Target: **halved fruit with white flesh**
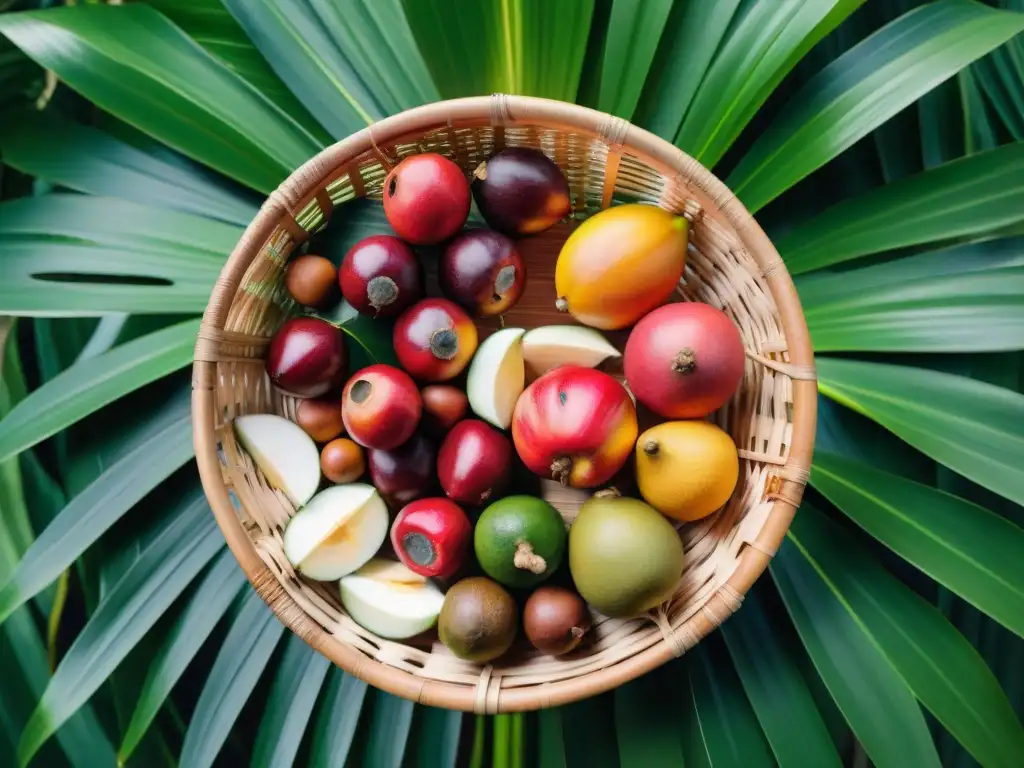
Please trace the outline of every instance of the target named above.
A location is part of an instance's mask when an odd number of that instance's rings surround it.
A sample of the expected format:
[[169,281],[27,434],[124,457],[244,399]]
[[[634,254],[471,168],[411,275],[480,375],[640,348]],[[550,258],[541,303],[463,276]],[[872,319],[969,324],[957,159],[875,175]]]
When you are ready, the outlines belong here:
[[359,625],[381,637],[391,639],[404,639],[428,630],[435,624],[444,601],[444,595],[434,583],[415,573],[401,563],[380,558],[374,558],[356,572],[342,578],[339,584],[342,603],[347,612]]
[[522,340],[524,361],[532,374],[539,376],[560,365],[576,365],[594,368],[609,357],[621,357],[621,353],[600,333],[593,329],[581,326],[563,325],[554,325],[535,328],[526,333]]
[[389,526],[388,512],[385,503],[375,488],[366,484],[352,483],[328,488],[313,497],[306,506],[295,515],[286,528],[283,539],[285,555],[296,569],[310,578],[322,581],[333,581],[353,572],[365,564],[378,550],[386,538]]
[[522,348],[522,339],[526,331],[521,328],[505,328],[493,334],[480,344],[471,364],[467,379],[466,391],[471,409],[481,418],[502,429],[509,429],[515,404],[525,387],[525,367]]
[[300,507],[312,497],[320,483],[319,451],[311,437],[295,423],[285,418],[272,414],[254,414],[237,417],[233,422],[235,433],[240,444],[251,456],[270,484],[284,493],[295,507]]

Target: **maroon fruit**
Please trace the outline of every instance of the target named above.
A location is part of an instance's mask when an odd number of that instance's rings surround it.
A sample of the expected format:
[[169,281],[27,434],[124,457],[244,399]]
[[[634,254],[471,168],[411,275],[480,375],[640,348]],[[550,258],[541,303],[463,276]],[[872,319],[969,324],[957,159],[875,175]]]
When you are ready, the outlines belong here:
[[444,498],[425,498],[410,503],[400,511],[391,528],[389,536],[398,559],[414,572],[427,577],[449,578],[459,570],[466,558],[472,536],[473,528],[467,516],[459,506]]
[[455,163],[436,153],[426,153],[408,157],[398,164],[385,178],[383,204],[386,217],[394,230],[402,239],[417,245],[436,244],[454,235],[465,224],[470,208],[470,194],[469,185],[462,171]]
[[422,434],[416,433],[407,442],[395,449],[389,450],[368,450],[367,457],[371,482],[392,506],[402,506],[418,498],[430,495],[436,488],[436,445]]
[[414,382],[404,371],[389,365],[378,364],[364,368],[351,377],[343,390],[341,410],[345,428],[351,438],[365,447],[387,450],[397,447],[407,441],[416,429],[421,417],[422,405],[420,394]]
[[591,626],[591,617],[584,601],[578,594],[562,587],[554,586],[541,586],[532,593],[526,602],[523,613],[523,627],[527,638],[534,647],[546,654],[559,655],[569,652],[578,646]]
[[300,255],[287,266],[284,277],[285,287],[295,300],[302,305],[318,308],[323,308],[335,301],[337,296],[335,287],[337,271],[331,261],[319,255]]
[[512,447],[509,440],[504,434],[482,421],[470,418],[455,425],[443,442],[438,457],[438,476],[445,493],[455,501],[471,505],[480,505],[493,500],[504,492],[509,483],[512,461]]
[[312,317],[299,317],[288,321],[280,328],[271,341],[265,363],[267,373],[274,385],[287,393],[303,398],[318,397],[339,386],[344,380],[347,363],[345,340],[342,331],[324,320]]
[[624,373],[631,390],[639,401],[658,414],[669,419],[702,418],[723,405],[736,390],[743,376],[745,364],[745,352],[740,334],[735,324],[726,314],[709,305],[700,303],[672,303],[654,310],[637,323],[630,335],[624,351]]
[[466,367],[476,350],[478,341],[477,330],[471,318],[456,303],[443,299],[426,299],[419,302],[399,317],[393,330],[393,345],[399,361],[403,368],[415,378],[424,381],[444,381],[455,377]]
[[475,169],[472,191],[480,212],[491,227],[512,237],[543,232],[571,212],[571,202],[567,181],[559,167],[538,150],[526,147],[512,147],[497,153]]
[[468,398],[465,392],[452,385],[435,384],[424,387],[421,391],[421,395],[423,402],[423,423],[431,432],[439,434],[446,434],[451,427],[466,416],[468,409]]
[[445,295],[477,316],[494,316],[503,314],[519,300],[526,284],[526,270],[524,262],[513,241],[499,232],[474,228],[459,235],[446,248],[440,261],[438,277],[441,289]]
[[412,250],[398,238],[386,235],[375,235],[362,240],[350,249],[343,260],[337,276],[344,299],[361,313],[376,317],[396,316],[420,299],[423,293],[422,270]]

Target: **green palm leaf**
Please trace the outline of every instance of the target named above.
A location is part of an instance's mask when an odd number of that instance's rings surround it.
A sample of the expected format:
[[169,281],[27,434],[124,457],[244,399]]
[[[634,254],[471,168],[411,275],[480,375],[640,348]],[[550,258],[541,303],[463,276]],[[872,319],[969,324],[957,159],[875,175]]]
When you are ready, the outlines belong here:
[[311,756],[309,764],[311,768],[344,768],[355,737],[368,687],[366,683],[344,673],[337,667],[330,671],[322,705],[319,711],[312,736]]
[[688,704],[680,695],[676,685],[683,671],[680,661],[623,684],[613,692],[619,759],[622,768],[641,768],[645,766],[677,766],[683,763],[682,745],[675,730],[682,716],[682,708]]
[[674,139],[703,77],[739,5],[741,0],[718,0],[712,3],[702,2],[673,2],[654,61],[650,68],[633,118],[635,122],[669,141]]
[[189,320],[116,347],[72,366],[32,393],[4,418],[4,433],[0,440],[0,459],[12,456],[89,415],[120,397],[191,363],[199,321]]
[[715,166],[771,93],[804,55],[862,4],[865,0],[821,0],[814,2],[799,0],[782,0],[778,2],[742,2],[720,48],[703,79],[684,118],[675,143],[706,166]]
[[904,15],[841,56],[802,89],[760,137],[726,181],[752,212],[757,210],[948,77],[1024,29],[1024,15],[997,11],[970,0],[939,0]]
[[266,667],[284,631],[284,627],[256,591],[251,590],[245,595],[243,605],[234,620],[204,685],[185,736],[180,759],[181,765],[190,768],[206,768],[213,764],[235,721]]
[[277,664],[273,682],[253,750],[252,767],[293,765],[309,720],[330,664],[326,657],[316,652],[297,635],[292,634],[286,642],[284,652]]
[[[922,713],[913,696],[886,658],[792,539],[788,537],[771,565],[771,572],[802,641],[823,681],[873,764],[881,768],[899,768],[907,765],[940,768],[940,762]],[[809,507],[805,502],[799,516],[807,515]]]
[[80,555],[120,518],[170,474],[194,456],[188,398],[175,396],[168,404],[151,415],[145,428],[115,463],[79,494],[75,496],[52,522],[33,542],[0,592],[0,624],[15,609],[59,577]]
[[420,706],[417,710],[414,722],[415,736],[415,751],[414,756],[416,768],[456,768],[463,717],[461,712],[446,710],[433,707]]
[[554,3],[543,0],[484,0],[466,4],[458,0],[438,0],[428,3],[411,0],[402,0],[406,18],[441,95],[445,98],[486,94],[496,92],[524,94],[573,101],[578,89],[595,0],[564,0]]
[[188,496],[168,513],[168,522],[140,554],[138,559],[100,604],[59,665],[22,735],[19,753],[20,764],[27,764],[39,748],[100,686],[206,565],[224,546],[204,495],[199,491]]
[[56,72],[62,80],[105,109],[186,154],[264,193],[272,191],[286,176],[320,148],[320,143],[266,98],[205,52],[155,10],[139,5],[112,7],[86,5],[0,16],[0,30],[40,64]]
[[188,665],[211,634],[243,587],[247,595],[249,586],[231,551],[225,548],[215,559],[189,598],[187,604],[168,633],[160,649],[153,658],[132,717],[126,729],[118,754],[119,763],[125,764],[141,742],[156,715]]
[[1012,238],[962,246],[848,271],[816,273],[798,278],[797,285],[816,351],[959,352],[1004,351],[1024,348],[1024,238]]
[[1024,502],[1024,470],[1018,458],[1024,454],[1024,395],[964,377],[911,367],[821,357],[818,362],[819,390],[827,396],[875,420],[916,448],[976,482],[1018,503]]
[[371,718],[366,736],[365,752],[363,756],[363,765],[367,768],[400,768],[406,753],[413,717],[415,705],[412,701],[392,695],[380,690],[375,690],[371,692],[372,701]]
[[[161,206],[245,227],[255,214],[259,206],[246,196],[224,184],[217,184],[208,176],[153,156],[98,129],[62,118],[52,113],[26,112],[4,122],[0,129],[0,147],[5,163],[21,171],[70,189],[95,195],[122,198],[153,207]],[[199,242],[206,246],[217,241],[204,227]],[[60,213],[51,212],[47,221],[50,226],[60,221]],[[152,232],[151,222],[147,221],[146,233]],[[191,229],[181,228],[181,234],[188,234]],[[58,198],[43,198],[52,202]]]
[[775,764],[768,743],[734,670],[721,662],[725,659],[720,637],[706,639],[689,653],[687,666],[695,714],[710,765],[771,766]]
[[593,92],[593,97],[585,102],[601,111],[627,119],[632,117],[656,52],[658,44],[673,6],[672,0],[650,0],[645,3],[637,3],[630,0],[611,0],[610,12],[603,26],[603,37],[593,59],[585,62],[581,92]]
[[892,665],[913,693],[981,764],[1013,766],[1016,755],[1024,753],[1024,730],[994,677],[977,652],[936,609],[885,571],[836,525],[807,506],[793,522],[788,537],[825,584]]
[[276,74],[225,7],[221,0],[190,0],[186,4],[175,0],[146,0],[146,4],[159,10],[213,56],[221,61],[238,76],[259,90],[286,114],[294,118],[322,144],[330,143],[330,136],[316,122],[299,99]]
[[813,485],[862,527],[901,556],[1020,635],[1024,637],[1024,587],[1018,578],[1021,554],[1024,550],[1024,531],[1005,519],[977,505],[935,489],[818,449],[815,456]]
[[224,0],[225,5],[279,76],[300,99],[321,124],[334,138],[342,138],[387,115],[374,95],[362,81],[353,65],[336,46],[308,3],[288,3],[277,0],[266,3],[247,3],[240,0]]
[[903,179],[836,206],[779,239],[776,244],[792,274],[799,274],[844,262],[862,256],[902,247],[962,237],[977,236],[1024,221],[1024,142],[948,163],[917,175]]
[[[756,592],[747,592],[742,610],[722,626],[723,636],[743,687],[780,768],[808,766],[840,768],[842,763],[792,652],[779,636],[778,627],[771,624]],[[781,700],[786,702],[784,709],[777,706]]]

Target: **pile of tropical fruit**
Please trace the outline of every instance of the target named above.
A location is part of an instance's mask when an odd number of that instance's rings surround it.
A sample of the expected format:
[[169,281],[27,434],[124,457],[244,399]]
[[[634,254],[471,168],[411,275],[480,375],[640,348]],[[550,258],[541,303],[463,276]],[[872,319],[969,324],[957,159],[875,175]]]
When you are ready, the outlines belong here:
[[[738,478],[737,450],[729,435],[705,419],[733,395],[743,376],[745,357],[739,330],[723,312],[706,304],[670,302],[684,269],[688,244],[687,219],[653,206],[621,203],[586,219],[565,241],[554,268],[557,307],[578,324],[502,328],[485,337],[473,319],[504,316],[528,287],[521,239],[542,232],[570,214],[569,186],[559,167],[538,150],[517,146],[497,152],[467,179],[458,166],[438,154],[412,155],[393,168],[383,184],[383,209],[394,234],[368,237],[347,251],[339,267],[318,255],[299,255],[287,266],[285,286],[307,313],[285,323],[270,342],[265,369],[275,387],[301,399],[293,421],[269,413],[235,419],[235,433],[271,485],[283,492],[297,509],[283,534],[285,556],[308,579],[338,584],[342,606],[354,621],[381,638],[428,641],[436,635],[459,658],[485,663],[506,654],[520,633],[539,651],[557,656],[575,650],[587,635],[593,610],[612,618],[639,615],[671,597],[684,569],[684,549],[674,523],[695,521],[717,511],[732,495]],[[400,366],[375,364],[349,374],[345,334],[319,314],[341,298],[370,318],[393,318],[393,346]],[[516,466],[576,489],[601,489],[585,502],[570,527],[543,497],[511,493]],[[424,267],[413,247],[438,246],[437,280],[442,297],[426,297]],[[473,199],[489,228],[464,229]],[[631,328],[622,352],[601,333]],[[640,434],[637,405],[655,421]],[[611,484],[636,492],[633,498],[608,489]],[[614,363],[626,382],[603,371]]]

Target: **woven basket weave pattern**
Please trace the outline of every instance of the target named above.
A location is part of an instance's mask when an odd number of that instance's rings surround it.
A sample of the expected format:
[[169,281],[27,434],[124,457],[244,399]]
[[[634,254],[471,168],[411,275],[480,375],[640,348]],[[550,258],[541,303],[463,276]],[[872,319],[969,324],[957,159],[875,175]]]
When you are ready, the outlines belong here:
[[[518,97],[497,96],[430,105],[387,120],[320,153],[273,193],[237,247],[216,286],[197,343],[194,388],[196,447],[204,484],[221,527],[247,575],[284,623],[346,670],[392,692],[431,704],[489,713],[536,708],[577,699],[610,688],[684,652],[740,606],[742,597],[780,543],[806,483],[814,430],[813,358],[795,291],[775,250],[743,208],[713,176],[677,149],[619,119],[574,106]],[[725,310],[740,329],[748,355],[744,381],[734,399],[715,416],[740,448],[741,478],[732,500],[717,515],[680,529],[686,551],[686,568],[672,601],[650,617],[622,621],[599,617],[584,649],[564,659],[520,652],[492,667],[459,661],[442,646],[416,647],[375,637],[342,612],[336,588],[300,579],[282,553],[282,531],[294,510],[285,496],[271,488],[234,439],[229,421],[245,413],[274,412],[293,419],[297,401],[271,388],[262,363],[268,341],[281,322],[300,311],[281,285],[290,252],[325,224],[335,209],[358,197],[379,198],[387,171],[403,157],[420,152],[440,152],[469,172],[499,148],[514,145],[539,147],[561,167],[568,178],[577,220],[617,202],[646,201],[683,214],[691,221],[690,253],[679,291],[682,300],[702,301]],[[547,234],[520,242],[531,270],[530,285],[551,283],[550,297],[526,298],[508,315],[509,325],[533,324],[553,307],[553,263],[572,224],[560,224]],[[570,521],[586,494],[545,482],[545,495]]]

